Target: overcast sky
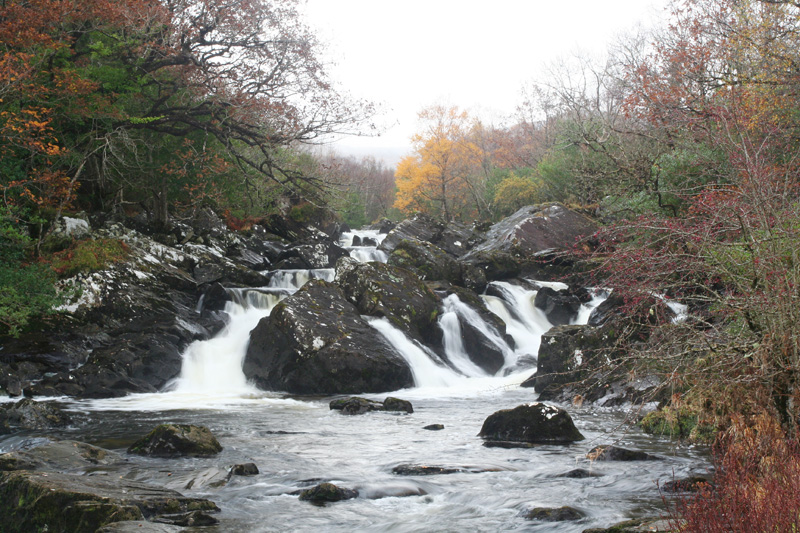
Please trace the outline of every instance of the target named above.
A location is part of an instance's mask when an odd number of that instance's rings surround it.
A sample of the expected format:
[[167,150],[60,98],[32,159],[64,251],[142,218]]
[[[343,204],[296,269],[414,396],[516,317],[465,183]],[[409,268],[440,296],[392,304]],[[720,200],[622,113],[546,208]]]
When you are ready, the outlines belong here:
[[648,25],[664,17],[665,0],[399,0],[307,0],[306,10],[308,22],[326,46],[328,59],[336,64],[328,70],[335,81],[354,96],[382,105],[383,112],[375,121],[384,131],[378,138],[344,138],[334,145],[337,151],[358,156],[372,154],[392,165],[410,150],[409,138],[416,130],[418,112],[424,107],[439,103],[458,106],[491,121],[512,113],[520,100],[522,87],[534,79],[547,63],[576,52],[602,53],[615,36],[639,24]]

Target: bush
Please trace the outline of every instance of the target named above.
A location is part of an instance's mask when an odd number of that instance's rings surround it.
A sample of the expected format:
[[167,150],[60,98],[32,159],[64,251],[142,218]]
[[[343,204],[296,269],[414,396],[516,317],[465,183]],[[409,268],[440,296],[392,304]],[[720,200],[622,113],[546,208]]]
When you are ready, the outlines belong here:
[[51,261],[52,269],[61,277],[70,277],[80,273],[87,273],[105,269],[112,264],[123,260],[129,255],[129,247],[123,242],[116,239],[93,239],[77,241],[68,249],[53,255]]
[[712,483],[704,486],[694,495],[679,499],[671,514],[671,525],[675,531],[718,533],[738,531],[781,533],[800,531],[800,447],[797,440],[787,438],[774,416],[760,415],[749,425],[738,419],[717,445],[714,458],[715,474]]

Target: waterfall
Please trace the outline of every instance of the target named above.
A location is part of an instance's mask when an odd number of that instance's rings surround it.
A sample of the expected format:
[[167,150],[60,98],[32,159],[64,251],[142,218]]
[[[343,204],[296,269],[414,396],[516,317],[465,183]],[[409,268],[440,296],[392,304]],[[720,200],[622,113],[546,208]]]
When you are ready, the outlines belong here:
[[446,366],[435,361],[438,357],[427,349],[408,338],[403,332],[396,328],[385,318],[368,318],[367,320],[370,326],[377,330],[387,341],[407,362],[411,369],[416,387],[447,387],[455,384],[461,380],[460,376]]
[[472,362],[464,349],[461,334],[461,321],[464,321],[481,333],[490,343],[494,345],[503,353],[505,362],[504,369],[513,366],[517,361],[516,355],[499,333],[489,324],[472,308],[462,302],[454,293],[443,299],[443,310],[439,324],[443,331],[445,351],[449,361],[459,370],[467,376],[483,376],[487,374]]
[[[360,262],[370,262],[374,261],[383,263],[387,262],[388,258],[387,253],[377,249],[387,234],[381,234],[376,230],[354,230],[347,232],[343,232],[339,241],[339,245],[349,251],[350,256]],[[376,245],[363,245],[364,240],[370,241],[374,241]]]
[[528,289],[506,282],[497,281],[490,283],[502,297],[487,295],[482,295],[488,308],[502,319],[506,325],[506,331],[515,341],[515,354],[517,360],[526,356],[535,359],[538,355],[541,336],[552,327],[544,312],[534,306],[534,301],[537,291]]

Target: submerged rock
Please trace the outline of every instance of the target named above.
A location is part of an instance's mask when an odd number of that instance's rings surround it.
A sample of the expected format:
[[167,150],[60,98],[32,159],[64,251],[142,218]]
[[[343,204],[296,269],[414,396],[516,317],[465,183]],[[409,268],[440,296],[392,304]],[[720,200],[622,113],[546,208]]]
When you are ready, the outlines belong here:
[[525,518],[529,520],[533,520],[549,522],[574,521],[579,520],[584,517],[584,514],[574,508],[567,506],[563,506],[558,508],[535,508],[526,514]]
[[401,464],[392,469],[393,474],[404,476],[419,476],[438,475],[458,473],[464,471],[463,469],[437,466],[430,466],[407,464]]
[[251,476],[260,474],[258,467],[253,463],[245,463],[243,464],[237,464],[232,466],[230,472],[230,476]]
[[410,414],[414,412],[411,402],[397,398],[393,397],[388,397],[383,401],[383,406],[386,411],[401,411]]
[[203,457],[217,455],[223,448],[207,427],[200,426],[177,424],[163,424],[158,426],[148,434],[131,445],[128,449],[128,453],[160,457],[170,457],[193,456]]
[[175,491],[115,477],[89,476],[51,472],[16,471],[0,473],[0,514],[3,518],[3,529],[10,531],[45,531],[94,532],[99,528],[112,522],[151,519],[166,515],[186,515],[198,511],[215,512],[219,510],[213,502],[203,499],[186,497]]
[[359,494],[357,490],[350,489],[339,487],[331,483],[322,483],[310,489],[305,490],[300,493],[299,499],[303,501],[309,501],[313,503],[320,503],[333,502],[356,498]]
[[281,390],[297,394],[333,394],[389,391],[413,386],[413,377],[407,364],[361,316],[359,310],[347,300],[338,286],[319,280],[312,280],[294,294],[281,302],[253,329],[243,366],[244,375],[262,389]]
[[662,458],[640,451],[627,449],[611,445],[603,445],[592,448],[586,455],[587,458],[594,461],[626,461],[659,460]]
[[433,431],[437,431],[444,430],[445,426],[442,424],[432,424],[425,426],[421,429]]
[[489,416],[485,421],[479,435],[485,439],[487,445],[493,445],[514,447],[519,446],[523,447],[528,444],[552,444],[569,443],[585,439],[583,435],[578,431],[568,413],[561,408],[536,402],[531,404],[521,405],[513,409],[501,410]]
[[66,426],[72,421],[69,415],[57,407],[49,403],[39,402],[26,398],[12,404],[0,404],[0,434],[21,430],[42,430]]
[[413,413],[413,408],[411,403],[405,400],[392,397],[387,397],[382,403],[364,398],[358,397],[350,397],[333,400],[329,404],[330,410],[339,410],[346,415],[354,415],[361,414],[373,411],[401,411],[409,414]]

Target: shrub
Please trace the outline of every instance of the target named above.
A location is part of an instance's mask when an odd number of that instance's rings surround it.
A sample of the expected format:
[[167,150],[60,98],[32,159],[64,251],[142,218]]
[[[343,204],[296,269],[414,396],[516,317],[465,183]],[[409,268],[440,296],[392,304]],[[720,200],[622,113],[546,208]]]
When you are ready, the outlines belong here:
[[111,264],[124,260],[129,253],[129,247],[123,242],[116,239],[78,240],[69,248],[52,256],[51,265],[53,270],[61,277],[70,277],[80,273],[87,273],[105,269]]
[[715,474],[712,484],[703,486],[696,494],[679,499],[671,514],[671,525],[675,531],[717,533],[740,531],[780,533],[800,531],[800,447],[797,441],[787,437],[774,417],[760,414],[749,425],[739,418],[716,445],[714,458]]

